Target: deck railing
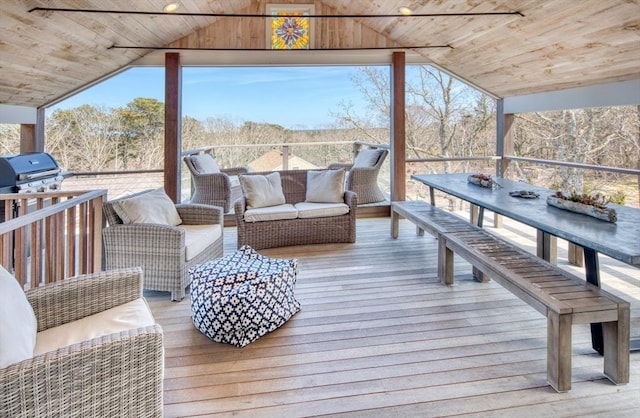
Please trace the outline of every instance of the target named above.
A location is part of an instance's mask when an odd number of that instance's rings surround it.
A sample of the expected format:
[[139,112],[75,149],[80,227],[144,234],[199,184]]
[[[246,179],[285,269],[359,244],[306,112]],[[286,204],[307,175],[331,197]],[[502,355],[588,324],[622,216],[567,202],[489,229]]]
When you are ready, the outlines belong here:
[[102,231],[103,225],[102,206],[107,194],[107,190],[95,190],[90,192],[80,191],[33,193],[27,194],[0,194],[0,206],[4,215],[0,227],[0,262],[4,268],[13,273],[16,278],[24,288],[33,288],[45,283],[55,282],[74,275],[102,271]]
[[[108,189],[108,199],[116,198],[126,194],[137,192],[147,189],[162,187],[164,180],[162,168],[155,169],[119,171],[115,170],[107,171],[97,171],[75,172],[63,183],[63,189],[70,188],[77,190],[91,190],[99,188]],[[232,151],[232,152],[255,148],[268,150],[279,149],[281,166],[283,170],[294,168],[289,166],[289,158],[294,148],[309,147],[350,147],[350,152],[343,152],[343,156],[348,155],[351,160],[361,148],[389,148],[389,144],[383,144],[360,141],[334,141],[330,142],[313,142],[262,144],[228,145],[209,146],[182,151],[181,156],[209,153],[215,156],[218,153]],[[189,171],[183,165],[181,182],[182,200],[188,200],[192,193]],[[381,175],[379,180],[383,189],[388,189],[389,182],[388,177],[388,170],[386,170],[387,176]],[[331,163],[344,162],[348,161],[330,160]]]

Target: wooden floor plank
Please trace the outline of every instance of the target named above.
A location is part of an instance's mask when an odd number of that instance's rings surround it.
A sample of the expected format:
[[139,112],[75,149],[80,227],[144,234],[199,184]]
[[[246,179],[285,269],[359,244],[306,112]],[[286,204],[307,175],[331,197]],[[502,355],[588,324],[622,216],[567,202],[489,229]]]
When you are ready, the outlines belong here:
[[[153,311],[165,334],[165,417],[196,416],[300,417],[305,416],[394,417],[467,415],[472,416],[524,416],[533,411],[537,416],[603,415],[606,407],[611,416],[625,416],[640,409],[640,353],[631,354],[631,384],[615,387],[602,375],[603,359],[591,350],[589,325],[574,325],[572,391],[559,395],[546,384],[546,318],[494,282],[480,283],[472,279],[471,266],[457,256],[455,286],[441,285],[437,278],[437,241],[430,236],[417,236],[412,224],[401,220],[399,239],[391,240],[389,218],[359,219],[357,244],[318,245],[262,250],[264,256],[298,259],[300,271],[295,293],[303,309],[279,329],[241,349],[208,340],[192,326],[189,297],[178,303],[170,302],[166,292],[144,292]],[[640,323],[640,293],[633,288],[634,273],[618,265],[610,267],[601,261],[606,268],[617,273],[622,291],[632,294],[632,323]],[[580,296],[572,286],[566,287],[558,276],[536,280],[537,285],[556,288],[565,297]],[[225,253],[235,250],[235,228],[225,228]],[[617,286],[613,279],[603,278]]]

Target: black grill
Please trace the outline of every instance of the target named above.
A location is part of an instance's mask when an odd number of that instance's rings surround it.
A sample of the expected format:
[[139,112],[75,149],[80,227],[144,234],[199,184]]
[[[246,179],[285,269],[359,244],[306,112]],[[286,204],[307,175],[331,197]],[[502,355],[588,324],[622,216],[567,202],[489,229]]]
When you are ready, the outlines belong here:
[[0,193],[19,193],[42,192],[56,190],[60,188],[63,178],[60,168],[54,158],[47,153],[41,152],[34,152],[8,156],[0,156]]

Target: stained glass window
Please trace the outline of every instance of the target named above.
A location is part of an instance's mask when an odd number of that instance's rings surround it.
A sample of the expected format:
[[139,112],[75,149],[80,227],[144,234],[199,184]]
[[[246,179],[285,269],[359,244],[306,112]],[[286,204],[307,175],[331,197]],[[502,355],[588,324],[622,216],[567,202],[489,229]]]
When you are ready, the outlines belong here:
[[271,49],[310,49],[311,45],[312,24],[310,16],[313,12],[313,5],[269,5],[267,10],[270,17],[268,24],[268,37]]

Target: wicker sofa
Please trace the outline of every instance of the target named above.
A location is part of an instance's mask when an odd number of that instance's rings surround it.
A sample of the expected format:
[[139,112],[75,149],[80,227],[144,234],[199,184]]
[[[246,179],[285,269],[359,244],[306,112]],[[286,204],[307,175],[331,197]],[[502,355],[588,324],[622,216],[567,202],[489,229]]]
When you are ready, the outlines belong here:
[[[342,215],[260,221],[261,222],[249,222],[244,218],[247,210],[247,200],[245,195],[235,201],[234,208],[237,227],[237,248],[248,245],[255,249],[259,249],[298,245],[332,243],[353,243],[356,239],[356,229],[357,199],[356,194],[350,191],[344,191],[344,203],[348,206],[349,212]],[[305,202],[307,191],[307,170],[287,170],[279,172],[281,179],[282,189],[287,204],[293,204]],[[255,172],[246,174],[246,176],[271,174],[271,172]]]
[[[37,332],[32,356],[23,355],[22,359],[0,368],[0,417],[162,417],[163,399],[163,335],[161,327],[154,320],[142,296],[142,271],[138,268],[83,275],[27,290],[25,295],[15,295],[11,299],[30,305],[35,318],[29,322],[24,314],[13,320],[26,322],[19,324],[19,332],[32,325]],[[11,342],[14,346],[22,341],[15,331]],[[0,274],[5,274],[4,280],[16,280],[0,267]],[[140,313],[148,319],[132,322],[131,318],[140,318]],[[0,321],[9,321],[4,315],[0,315]],[[51,341],[61,343],[51,348]]]

